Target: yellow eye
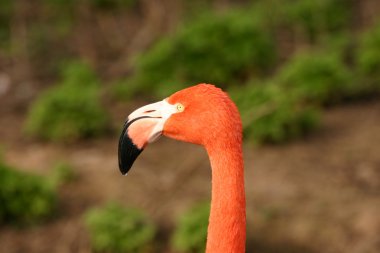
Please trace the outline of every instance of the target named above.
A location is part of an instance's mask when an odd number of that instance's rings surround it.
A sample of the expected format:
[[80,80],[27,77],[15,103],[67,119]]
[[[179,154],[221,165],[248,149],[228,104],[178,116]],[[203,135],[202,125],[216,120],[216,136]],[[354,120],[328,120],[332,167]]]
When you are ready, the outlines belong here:
[[178,103],[176,106],[177,111],[179,112],[183,112],[185,108],[184,107],[182,104]]

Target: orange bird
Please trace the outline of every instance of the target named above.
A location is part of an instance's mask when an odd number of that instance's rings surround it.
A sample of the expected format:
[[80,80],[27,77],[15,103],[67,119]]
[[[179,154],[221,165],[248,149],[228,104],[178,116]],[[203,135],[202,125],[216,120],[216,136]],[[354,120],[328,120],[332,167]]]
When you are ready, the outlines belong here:
[[212,192],[206,251],[206,253],[245,253],[246,222],[243,157],[242,152],[242,125],[238,109],[226,93],[212,85],[206,84],[200,84],[182,90],[159,102],[144,106],[131,113],[127,119],[119,141],[119,167],[122,174],[126,175],[137,157],[147,145],[162,135],[178,140],[192,143],[204,146],[209,156],[212,170]]

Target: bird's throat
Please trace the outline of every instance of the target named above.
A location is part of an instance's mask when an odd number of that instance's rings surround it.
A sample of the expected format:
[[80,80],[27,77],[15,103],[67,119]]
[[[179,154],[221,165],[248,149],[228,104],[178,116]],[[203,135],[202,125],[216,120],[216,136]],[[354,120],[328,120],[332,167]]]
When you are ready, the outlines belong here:
[[246,210],[244,182],[244,169],[241,144],[235,144],[227,147],[207,149],[210,159],[212,170],[212,197],[207,240],[206,253],[241,253],[245,252],[246,229]]

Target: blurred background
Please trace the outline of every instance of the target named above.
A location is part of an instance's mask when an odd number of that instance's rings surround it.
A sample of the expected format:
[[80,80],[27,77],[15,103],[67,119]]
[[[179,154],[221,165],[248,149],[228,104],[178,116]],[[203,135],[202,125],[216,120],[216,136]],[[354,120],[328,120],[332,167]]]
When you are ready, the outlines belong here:
[[204,252],[209,207],[211,174],[206,152],[200,147],[163,138],[150,146],[142,153],[127,177],[121,177],[117,163],[118,137],[126,116],[137,107],[159,100],[182,88],[202,82],[215,84],[228,92],[239,107],[243,121],[245,142],[244,146],[247,205],[247,252],[271,252],[380,253],[380,45],[380,2],[376,0],[192,0],[13,0],[0,0],[0,252],[60,253],[77,252],[197,253]]

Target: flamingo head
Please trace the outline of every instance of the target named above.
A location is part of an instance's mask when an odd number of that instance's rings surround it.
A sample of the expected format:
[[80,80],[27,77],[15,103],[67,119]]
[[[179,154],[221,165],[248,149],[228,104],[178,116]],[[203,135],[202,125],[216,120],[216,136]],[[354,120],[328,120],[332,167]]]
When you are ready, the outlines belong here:
[[201,84],[178,91],[164,100],[141,107],[131,113],[126,120],[119,142],[119,166],[120,170],[123,175],[127,174],[135,160],[138,156],[148,144],[156,140],[162,135],[175,139],[200,145],[207,146],[228,135],[237,141],[241,141],[241,123],[239,114],[235,105],[230,99],[226,93],[212,85],[206,84]]

